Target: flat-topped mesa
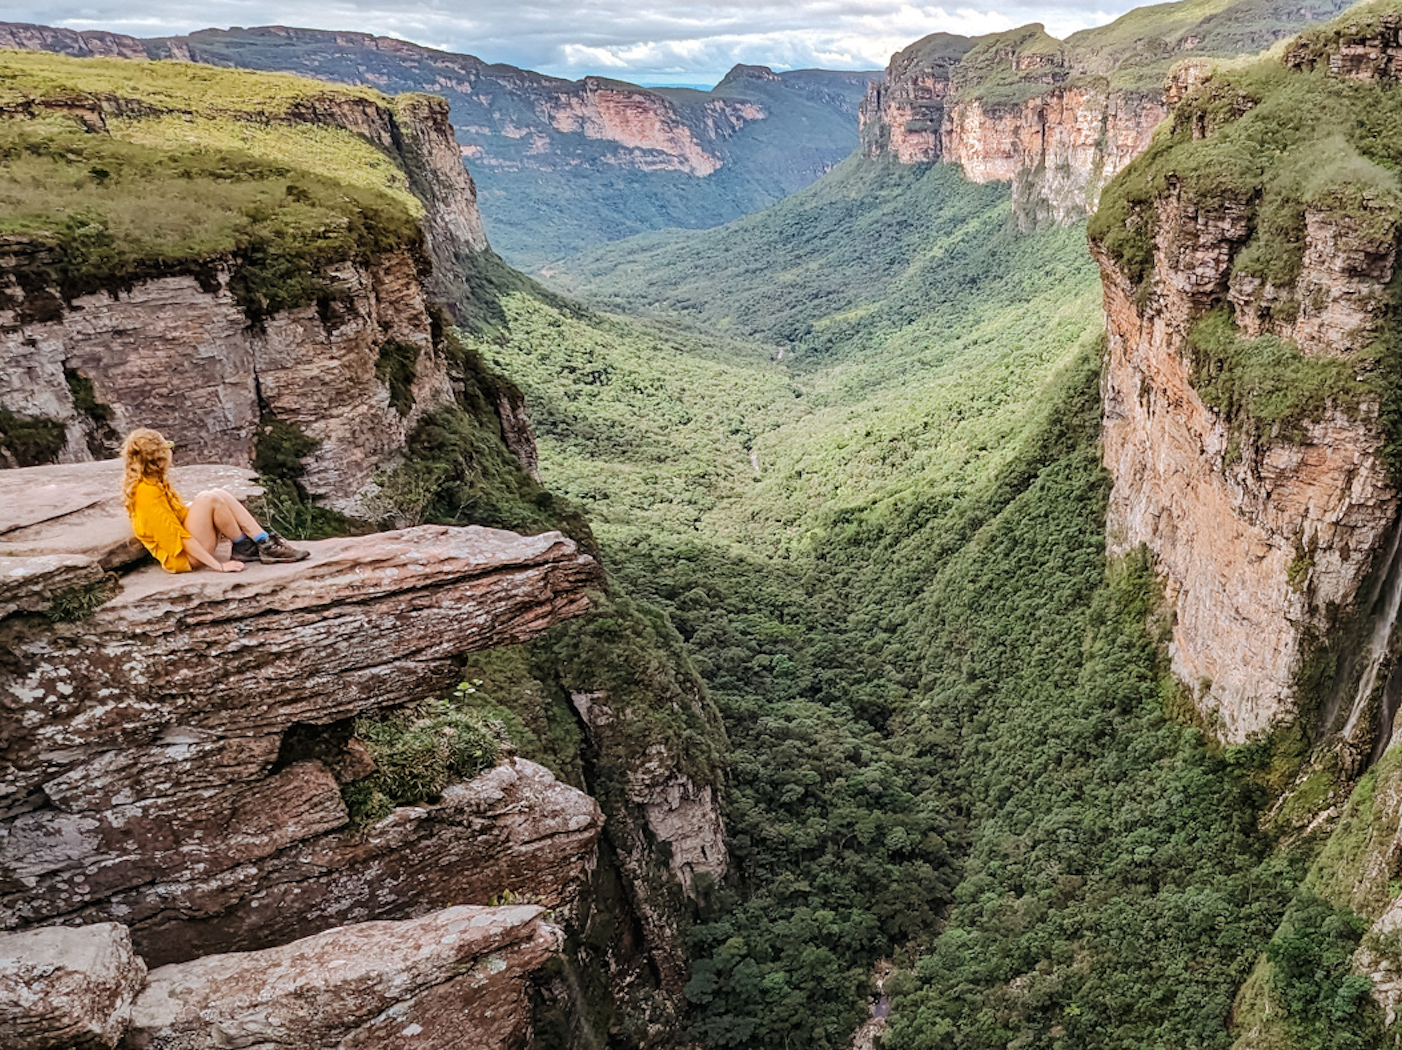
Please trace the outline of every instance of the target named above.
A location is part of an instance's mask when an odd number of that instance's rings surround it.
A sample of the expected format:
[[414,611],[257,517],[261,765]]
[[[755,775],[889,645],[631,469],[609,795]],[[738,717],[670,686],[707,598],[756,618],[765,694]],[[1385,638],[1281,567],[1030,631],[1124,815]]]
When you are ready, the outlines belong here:
[[1015,215],[1021,229],[1079,221],[1094,211],[1103,185],[1150,145],[1154,129],[1168,113],[1173,66],[1185,60],[1198,67],[1204,58],[1255,52],[1344,6],[1333,2],[1280,15],[1251,0],[1184,12],[1185,4],[1166,4],[1136,11],[1108,25],[1055,40],[1038,23],[975,39],[934,33],[893,56],[884,83],[871,83],[860,110],[861,148],[867,158],[888,157],[901,164],[958,163],[971,182],[1011,182]]
[[[160,63],[170,91],[120,94],[124,79],[104,66],[43,56],[77,87],[48,92],[19,57],[13,91],[25,96],[0,116],[20,124],[47,110],[113,138],[113,149],[181,150],[181,127],[216,146],[243,122],[257,165],[253,178],[276,180],[305,165],[312,190],[289,184],[286,199],[312,203],[329,170],[360,195],[341,197],[329,232],[347,243],[331,254],[273,218],[250,246],[192,254],[175,244],[151,259],[124,259],[105,272],[78,249],[42,232],[0,238],[0,466],[82,461],[114,455],[119,435],[137,426],[154,426],[176,441],[187,459],[249,465],[264,443],[296,446],[298,483],[307,496],[339,511],[364,516],[376,473],[396,464],[408,436],[426,414],[454,403],[454,368],[434,302],[467,310],[459,275],[463,260],[487,249],[471,178],[461,162],[444,100],[420,95],[395,98],[268,74],[247,88],[274,96],[264,105],[240,97],[231,83],[226,106],[217,84],[200,96],[201,67]],[[106,218],[91,221],[97,237],[111,236]],[[209,70],[210,79],[260,76]],[[108,62],[120,74],[131,64]]]
[[[1107,189],[1090,227],[1092,251],[1102,272],[1107,328],[1104,397],[1104,458],[1114,482],[1106,524],[1112,553],[1145,544],[1154,554],[1175,612],[1171,664],[1205,718],[1223,740],[1240,743],[1305,716],[1308,730],[1341,741],[1353,764],[1377,756],[1393,733],[1387,654],[1402,587],[1397,532],[1399,493],[1388,455],[1396,363],[1390,341],[1396,249],[1402,214],[1402,185],[1370,158],[1373,139],[1337,130],[1365,120],[1381,100],[1330,78],[1281,78],[1278,64],[1262,62],[1213,75],[1186,93],[1152,150]],[[1294,118],[1303,104],[1321,116],[1304,128]],[[1305,190],[1295,178],[1307,163],[1314,182]],[[1338,36],[1336,23],[1304,37]]]
[[[569,905],[603,824],[596,802],[528,761],[512,759],[444,792],[439,802],[400,809],[364,833],[351,832],[340,786],[375,771],[349,733],[350,718],[451,692],[461,655],[528,640],[589,607],[588,590],[601,584],[600,566],[557,532],[528,537],[489,528],[426,527],[308,544],[313,557],[290,565],[253,565],[241,574],[167,574],[153,565],[120,578],[120,592],[76,623],[15,614],[0,622],[7,658],[0,677],[0,928],[21,928],[54,921],[125,922],[142,954],[157,965],[203,953],[264,947],[348,921],[407,917],[456,903],[484,903],[505,891],[552,906]],[[105,548],[89,526],[66,528],[58,514],[46,520],[55,537],[47,548],[30,523],[26,546],[0,561],[67,555],[100,564]],[[12,478],[78,468],[10,472]]]

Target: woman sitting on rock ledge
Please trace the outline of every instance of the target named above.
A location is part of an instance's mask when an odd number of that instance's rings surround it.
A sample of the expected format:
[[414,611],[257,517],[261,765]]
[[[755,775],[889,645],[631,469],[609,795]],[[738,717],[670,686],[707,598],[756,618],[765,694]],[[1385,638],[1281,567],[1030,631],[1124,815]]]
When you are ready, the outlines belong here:
[[[220,572],[241,572],[246,562],[278,563],[300,561],[311,553],[291,547],[278,534],[263,529],[245,507],[228,491],[220,489],[202,491],[187,506],[171,485],[168,473],[173,461],[173,443],[153,429],[141,428],[129,433],[122,448],[124,463],[123,500],[137,538],[169,573],[187,572],[201,565]],[[232,540],[231,560],[221,563],[214,554],[221,535]]]

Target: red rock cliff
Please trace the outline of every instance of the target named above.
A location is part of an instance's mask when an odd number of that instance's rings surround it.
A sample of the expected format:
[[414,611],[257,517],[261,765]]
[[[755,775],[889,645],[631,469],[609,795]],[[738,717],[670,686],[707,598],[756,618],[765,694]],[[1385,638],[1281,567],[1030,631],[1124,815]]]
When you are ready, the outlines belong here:
[[1229,32],[1214,24],[1212,12],[1199,25],[1150,25],[1138,11],[1136,26],[1125,28],[1118,22],[1056,41],[1038,24],[974,39],[938,34],[926,37],[892,57],[884,82],[872,83],[860,108],[861,148],[869,158],[889,157],[901,163],[957,162],[972,182],[1012,182],[1015,211],[1021,228],[1076,221],[1094,211],[1102,187],[1146,148],[1181,84],[1172,84],[1175,65],[1197,76],[1205,58],[1253,53],[1337,8],[1303,8],[1281,23],[1253,24],[1249,11]]

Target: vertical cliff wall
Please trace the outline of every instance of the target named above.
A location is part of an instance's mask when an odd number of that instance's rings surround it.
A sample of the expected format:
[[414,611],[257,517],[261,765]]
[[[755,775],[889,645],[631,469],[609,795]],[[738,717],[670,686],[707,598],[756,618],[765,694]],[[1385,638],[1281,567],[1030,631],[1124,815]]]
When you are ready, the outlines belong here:
[[[1341,69],[1324,78],[1309,75],[1309,65],[1338,66],[1339,42],[1333,38],[1333,55],[1307,60],[1308,47],[1291,49],[1284,72],[1272,62],[1213,77],[1187,93],[1155,147],[1110,187],[1089,230],[1103,280],[1107,327],[1104,409],[1105,462],[1114,480],[1107,526],[1113,552],[1145,544],[1154,552],[1174,607],[1172,667],[1223,740],[1241,742],[1303,717],[1321,732],[1338,731],[1362,759],[1391,736],[1391,715],[1381,707],[1388,636],[1396,615],[1394,578],[1399,497],[1387,447],[1394,438],[1393,282],[1402,198],[1395,176],[1374,165],[1392,147],[1369,134],[1334,135],[1346,120],[1365,126],[1392,110],[1394,85],[1385,63],[1370,63],[1366,88],[1344,86]],[[1299,128],[1301,106],[1320,123]],[[1346,644],[1339,634],[1356,624]]]

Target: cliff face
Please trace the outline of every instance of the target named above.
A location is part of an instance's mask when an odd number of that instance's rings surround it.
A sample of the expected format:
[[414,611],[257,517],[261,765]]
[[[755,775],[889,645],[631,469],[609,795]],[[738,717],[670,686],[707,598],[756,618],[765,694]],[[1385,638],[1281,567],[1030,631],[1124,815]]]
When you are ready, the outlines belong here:
[[152,567],[124,577],[120,594],[80,624],[64,627],[21,618],[4,621],[7,657],[0,696],[7,713],[0,792],[0,920],[7,929],[60,919],[120,919],[132,928],[139,950],[156,964],[214,951],[261,947],[346,921],[403,916],[509,890],[554,905],[565,903],[602,823],[595,803],[530,763],[505,764],[429,806],[400,811],[363,837],[348,833],[339,781],[366,775],[346,735],[316,728],[450,690],[457,655],[530,638],[588,607],[584,589],[599,582],[599,567],[556,533],[528,539],[490,529],[426,527],[313,545],[312,560],[236,576],[172,577]]
[[[1106,371],[1103,382],[1105,463],[1115,481],[1106,523],[1113,553],[1146,544],[1155,552],[1176,612],[1172,649],[1173,667],[1207,717],[1219,718],[1222,738],[1237,743],[1296,716],[1296,681],[1309,639],[1330,627],[1323,614],[1327,606],[1352,607],[1397,514],[1398,496],[1378,455],[1380,437],[1376,427],[1338,408],[1307,424],[1302,440],[1266,442],[1243,453],[1227,424],[1196,392],[1187,335],[1193,324],[1229,291],[1226,277],[1244,215],[1204,214],[1171,198],[1162,204],[1155,254],[1156,291],[1141,309],[1130,283],[1103,251],[1095,252],[1104,280],[1107,327]],[[1309,587],[1300,585],[1301,550],[1310,550]],[[1316,344],[1315,352],[1329,353],[1328,344]]]
[[1021,228],[1075,222],[1093,212],[1103,186],[1146,148],[1182,84],[1174,85],[1175,66],[1201,67],[1205,58],[1255,52],[1340,8],[1339,4],[1306,5],[1282,11],[1247,0],[1205,13],[1200,23],[1186,24],[1164,8],[1165,25],[1157,25],[1141,11],[1108,26],[1076,33],[1063,42],[1048,36],[1038,24],[974,39],[935,34],[893,56],[884,82],[872,82],[860,110],[861,149],[868,158],[889,157],[899,163],[958,163],[971,182],[1012,182],[1015,213]]
[[[765,112],[759,104],[742,100],[714,99],[705,103],[687,122],[678,106],[662,96],[627,85],[591,77],[538,103],[536,112],[560,133],[582,133],[586,138],[616,142],[621,147],[612,157],[612,163],[645,171],[679,171],[702,178],[721,168],[723,159],[705,146],[736,131],[748,121],[765,119]],[[551,152],[549,139],[538,141],[539,153]]]
[[[318,300],[253,318],[237,293],[241,260],[238,254],[163,267],[170,274],[114,283],[102,292],[72,296],[57,285],[62,261],[53,249],[26,237],[8,237],[0,253],[0,406],[12,413],[54,421],[65,431],[56,461],[75,462],[112,455],[118,435],[142,424],[163,430],[196,461],[251,464],[258,440],[272,421],[303,436],[311,450],[303,456],[299,482],[307,494],[338,510],[363,514],[375,474],[396,462],[408,436],[425,413],[453,403],[454,393],[429,304],[444,301],[466,317],[473,309],[457,295],[458,272],[487,247],[472,182],[461,162],[443,100],[411,96],[387,104],[369,97],[329,93],[298,100],[281,112],[234,114],[235,118],[282,126],[340,128],[397,159],[423,208],[422,241],[329,263],[317,275],[325,290]],[[160,120],[181,112],[175,104],[154,112],[147,101],[95,95],[36,100],[31,106],[77,117],[99,135],[137,111],[141,120]],[[529,462],[535,452],[513,419],[513,442]]]
[[[407,250],[346,263],[326,273],[341,294],[323,313],[315,304],[282,311],[253,327],[231,291],[229,265],[202,274],[141,281],[125,291],[82,296],[64,304],[53,289],[26,290],[25,268],[44,261],[22,243],[0,260],[0,376],[0,404],[12,412],[60,421],[67,433],[58,461],[79,462],[114,453],[116,436],[141,425],[161,429],[194,461],[251,464],[260,427],[270,414],[317,442],[304,461],[307,492],[349,511],[377,471],[393,460],[423,413],[453,400],[445,363],[433,340],[421,268]],[[389,385],[377,375],[377,365],[388,344],[408,349],[416,363],[407,413],[393,406]],[[101,424],[75,402],[74,376],[85,378],[104,412]]]
[[[1161,93],[1116,90],[1105,77],[1074,76],[1070,58],[1062,49],[1024,53],[1025,40],[991,48],[991,62],[978,62],[990,43],[941,37],[924,39],[893,58],[884,83],[871,84],[860,112],[862,151],[869,158],[890,157],[903,164],[942,162],[960,164],[968,180],[1013,182],[1014,204],[1023,229],[1044,223],[1066,224],[1092,213],[1102,186],[1147,147],[1154,129],[1168,111]],[[1016,89],[989,90],[984,82],[1004,76],[1015,78]],[[977,76],[960,67],[968,63],[981,64]]]
[[[258,1030],[390,1046],[411,1023],[421,1025],[427,1046],[518,1046],[529,1028],[528,976],[559,949],[563,934],[540,921],[546,907],[571,916],[593,864],[603,819],[597,802],[535,763],[510,756],[422,801],[360,826],[352,825],[345,787],[376,773],[375,753],[354,736],[359,719],[451,692],[463,654],[530,640],[589,608],[588,590],[602,583],[599,565],[556,532],[528,538],[491,529],[434,526],[309,544],[310,560],[231,575],[170,576],[154,566],[104,578],[101,570],[132,565],[129,535],[115,499],[120,463],[107,462],[5,471],[7,566],[0,588],[5,656],[0,671],[0,924],[0,944],[0,986],[19,989],[0,1021],[24,1028],[16,1047],[60,1045],[65,1031],[88,1031],[86,1046],[211,1047]],[[251,491],[236,469],[197,467],[178,473],[177,485],[223,482]],[[48,929],[49,923],[81,924],[93,931],[85,948]],[[58,612],[77,588],[98,606],[77,619]],[[268,998],[273,985],[298,989],[286,1000]],[[402,1022],[389,1031],[380,1018],[390,1007]],[[324,965],[351,953],[351,970]],[[486,907],[503,896],[529,906]]]
[[[1334,188],[1298,203],[1298,225],[1285,241],[1263,218],[1288,194],[1267,161],[1266,173],[1212,180],[1193,177],[1194,161],[1224,142],[1250,144],[1259,127],[1275,126],[1277,100],[1247,72],[1240,81],[1215,76],[1187,94],[1157,155],[1136,165],[1137,185],[1150,187],[1142,197],[1126,182],[1092,223],[1092,250],[1102,272],[1107,323],[1104,432],[1105,462],[1114,480],[1107,525],[1112,552],[1146,544],[1155,555],[1175,612],[1172,667],[1223,739],[1238,743],[1307,714],[1322,732],[1337,731],[1356,759],[1379,753],[1391,735],[1391,713],[1381,699],[1389,633],[1395,619],[1397,488],[1382,455],[1390,434],[1379,411],[1390,387],[1374,370],[1392,367],[1379,339],[1389,323],[1399,212],[1386,186],[1347,203]],[[1334,672],[1333,701],[1320,694],[1321,655],[1350,621],[1361,625]],[[1274,355],[1266,373],[1252,372],[1254,355]],[[1321,86],[1321,105],[1334,89]],[[1324,705],[1302,712],[1306,700]]]

